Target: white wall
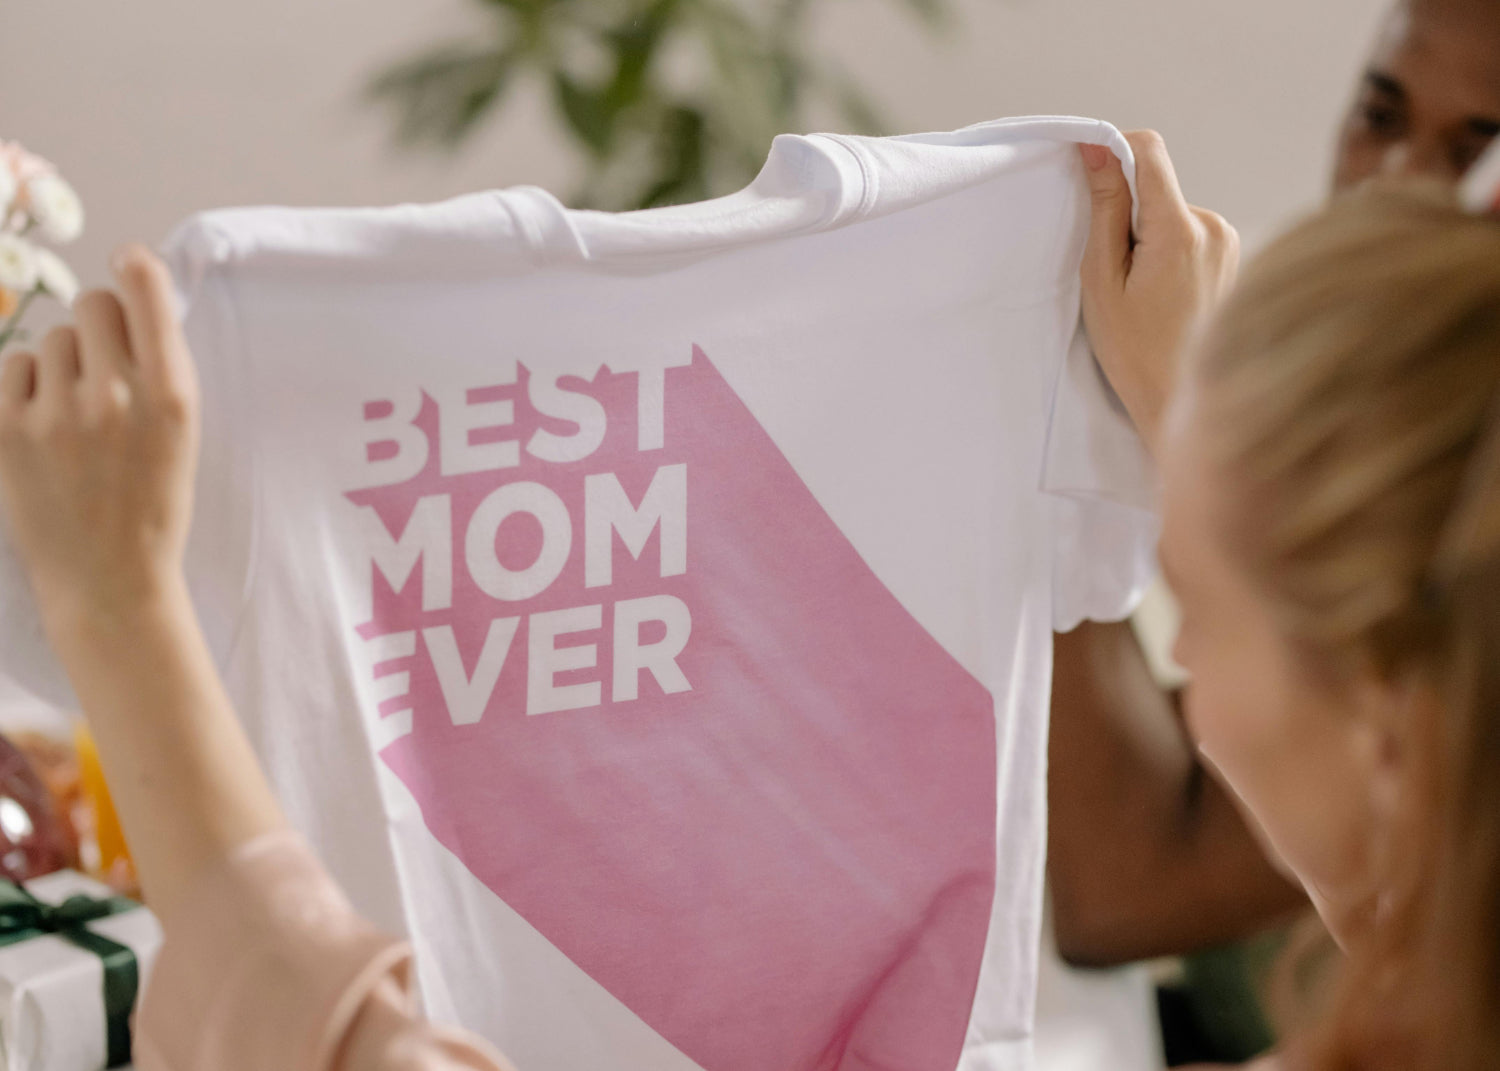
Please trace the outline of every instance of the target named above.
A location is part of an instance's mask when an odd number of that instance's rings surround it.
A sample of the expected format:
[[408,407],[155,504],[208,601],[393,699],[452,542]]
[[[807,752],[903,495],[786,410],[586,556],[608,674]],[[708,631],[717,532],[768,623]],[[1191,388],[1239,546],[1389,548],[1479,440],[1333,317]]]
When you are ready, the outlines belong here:
[[1319,198],[1331,171],[1331,139],[1388,0],[961,0],[962,19],[946,43],[923,43],[890,3],[862,0],[837,5],[824,34],[861,72],[884,83],[884,97],[904,128],[945,128],[1006,114],[1053,113],[1092,115],[1126,128],[1152,126],[1166,134],[1190,199],[1223,212],[1253,240],[1291,212]]
[[[358,89],[370,72],[450,29],[472,24],[479,6],[471,0],[115,0],[0,0],[0,138],[18,138],[56,161],[81,191],[90,213],[88,232],[70,256],[87,282],[101,280],[106,249],[130,236],[156,240],[190,210],[236,203],[367,203],[436,199],[456,192],[525,181],[567,191],[576,159],[551,130],[545,103],[533,92],[457,159],[399,157],[388,148],[384,115],[361,105]],[[1208,0],[957,0],[961,16],[944,40],[931,40],[893,0],[826,0],[817,36],[871,83],[899,129],[938,129],[1009,114],[1049,112],[1098,115],[1124,126],[1153,125],[1168,134],[1190,198],[1223,211],[1253,239],[1291,210],[1319,196],[1327,169],[1327,144],[1383,0],[1262,0],[1230,4]]]

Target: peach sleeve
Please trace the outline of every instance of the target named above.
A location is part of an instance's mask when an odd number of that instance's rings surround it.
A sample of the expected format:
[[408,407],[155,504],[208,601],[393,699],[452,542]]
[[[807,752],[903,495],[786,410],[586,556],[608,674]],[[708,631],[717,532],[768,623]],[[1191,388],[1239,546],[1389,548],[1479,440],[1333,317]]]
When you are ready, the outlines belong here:
[[510,1064],[477,1037],[427,1022],[416,1010],[409,987],[410,949],[404,942],[378,931],[355,912],[342,892],[298,835],[287,833],[263,837],[243,847],[226,865],[200,879],[174,928],[167,933],[135,1023],[134,1059],[137,1071],[247,1071],[276,1068],[288,1071],[513,1071]]

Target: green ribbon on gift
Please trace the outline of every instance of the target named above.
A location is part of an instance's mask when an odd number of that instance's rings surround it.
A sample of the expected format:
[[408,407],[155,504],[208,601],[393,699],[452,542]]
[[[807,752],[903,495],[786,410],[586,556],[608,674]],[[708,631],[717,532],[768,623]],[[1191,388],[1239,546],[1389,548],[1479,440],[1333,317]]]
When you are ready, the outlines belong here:
[[107,1035],[107,1068],[128,1064],[131,1058],[130,1017],[139,987],[138,960],[131,948],[87,929],[87,924],[98,919],[139,909],[139,903],[123,897],[98,898],[79,893],[54,906],[39,900],[21,885],[0,880],[0,948],[47,934],[53,934],[98,957],[104,966],[103,992]]

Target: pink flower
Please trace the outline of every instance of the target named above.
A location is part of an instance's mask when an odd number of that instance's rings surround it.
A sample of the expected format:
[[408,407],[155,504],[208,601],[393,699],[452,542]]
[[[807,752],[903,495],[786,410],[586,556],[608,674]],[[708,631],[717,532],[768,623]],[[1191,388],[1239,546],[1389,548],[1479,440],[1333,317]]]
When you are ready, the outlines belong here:
[[0,141],[0,229],[5,229],[8,224],[15,225],[17,220],[10,218],[13,212],[26,212],[28,205],[27,186],[33,180],[56,174],[56,168],[47,160],[27,150],[17,141]]
[[7,165],[18,186],[24,186],[30,179],[46,175],[55,174],[57,169],[47,160],[27,150],[18,142],[8,142],[0,141],[0,163]]

